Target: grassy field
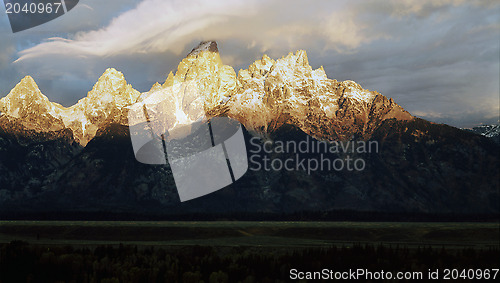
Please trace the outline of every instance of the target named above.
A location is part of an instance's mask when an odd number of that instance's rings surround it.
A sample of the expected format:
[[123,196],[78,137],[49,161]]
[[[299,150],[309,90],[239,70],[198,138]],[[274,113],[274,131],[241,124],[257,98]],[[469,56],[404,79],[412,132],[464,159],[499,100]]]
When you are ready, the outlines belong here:
[[[426,274],[430,270],[443,270],[450,267],[459,270],[491,270],[499,268],[500,248],[499,223],[473,223],[317,222],[107,222],[67,221],[0,221],[0,283],[7,282],[183,282],[187,283],[212,282],[290,282],[290,270],[317,271],[326,268],[342,272],[352,269],[381,270],[393,272],[408,271]],[[389,279],[380,282],[395,282]]]
[[138,222],[116,221],[0,221],[0,243],[8,243],[14,240],[20,240],[35,244],[46,245],[69,245],[73,246],[112,245],[125,244],[143,246],[188,246],[192,245],[209,246],[229,246],[306,247],[338,246],[359,243],[401,245],[409,247],[428,246],[441,246],[462,248],[467,247],[476,248],[499,247],[500,232],[498,223],[427,223],[377,222],[373,223],[363,222],[241,222],[237,221],[197,222]]

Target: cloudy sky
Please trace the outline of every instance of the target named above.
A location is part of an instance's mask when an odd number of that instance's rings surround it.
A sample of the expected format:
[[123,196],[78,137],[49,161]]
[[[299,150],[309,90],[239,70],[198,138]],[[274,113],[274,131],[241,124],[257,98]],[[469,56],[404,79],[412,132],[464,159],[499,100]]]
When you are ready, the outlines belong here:
[[242,1],[80,0],[79,4],[64,16],[43,25],[17,33],[12,33],[4,7],[0,7],[0,97],[4,96],[26,75],[33,76],[43,93],[53,101],[69,106],[85,96],[106,68],[114,67],[123,72],[128,82],[141,91],[147,91],[155,81],[164,81],[166,76],[200,40],[216,39],[223,61],[238,70],[246,67],[265,53],[276,59],[299,49],[306,49],[312,68],[324,66],[329,78],[340,80],[354,80],[367,89],[374,90],[394,99],[411,113],[429,120],[464,127],[497,122],[499,118],[500,1],[407,0],[367,1],[340,0],[336,1],[268,1]]

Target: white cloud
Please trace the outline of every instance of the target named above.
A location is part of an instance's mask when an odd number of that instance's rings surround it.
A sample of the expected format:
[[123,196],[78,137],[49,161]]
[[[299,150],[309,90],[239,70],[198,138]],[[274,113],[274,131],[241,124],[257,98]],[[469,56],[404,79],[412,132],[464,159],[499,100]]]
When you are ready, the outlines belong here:
[[[466,0],[392,0],[393,9],[392,16],[401,17],[407,16],[413,14],[421,17],[425,17],[442,7],[451,6],[455,6],[463,4]],[[469,3],[478,2],[480,1],[469,1]]]
[[252,4],[246,4],[242,1],[175,1],[145,0],[132,9],[121,14],[110,22],[106,27],[96,30],[77,33],[70,38],[53,37],[38,45],[20,52],[21,56],[18,62],[51,54],[74,56],[89,55],[102,57],[123,54],[170,51],[181,52],[187,42],[190,35],[215,24],[228,21],[231,16],[245,16],[253,13]]
[[[324,39],[323,48],[340,51],[347,49],[351,50],[374,38],[363,31],[366,26],[357,21],[357,15],[343,6],[325,14],[324,3],[317,1],[313,3],[307,3],[309,11],[303,11],[304,2],[292,1],[283,2],[279,1],[198,1],[194,0],[180,1],[144,0],[133,9],[127,11],[116,17],[104,28],[75,34],[69,38],[53,37],[42,43],[22,51],[17,62],[41,57],[51,54],[62,56],[97,56],[101,57],[125,54],[172,51],[177,54],[185,50],[185,45],[195,40],[237,38],[257,45],[263,51],[277,48],[292,49],[303,44],[308,38]],[[75,11],[75,19],[82,19]]]

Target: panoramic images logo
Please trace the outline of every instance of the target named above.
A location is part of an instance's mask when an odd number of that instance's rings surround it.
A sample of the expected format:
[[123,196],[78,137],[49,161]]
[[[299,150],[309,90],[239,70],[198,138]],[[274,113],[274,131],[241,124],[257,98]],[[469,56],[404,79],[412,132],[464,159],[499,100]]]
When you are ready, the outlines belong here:
[[[197,81],[186,81],[141,95],[136,103],[128,107],[128,119],[133,149],[137,161],[145,164],[156,165],[169,164],[172,171],[181,202],[206,195],[228,186],[242,177],[248,171],[304,171],[309,175],[315,171],[362,171],[367,167],[363,158],[365,154],[378,153],[379,149],[376,141],[360,141],[330,142],[313,140],[307,136],[305,140],[273,141],[254,136],[250,140],[251,147],[248,153],[241,123],[227,117],[210,117],[207,113],[207,97],[199,90]],[[224,105],[225,98],[219,105]]]
[[78,4],[79,0],[4,0],[5,8],[13,33],[19,32],[46,23],[63,15],[72,9]]
[[150,95],[146,98],[130,107],[128,114],[132,144],[136,158],[139,162],[147,164],[167,164],[166,152],[181,201],[185,201],[200,197],[218,190],[236,181],[246,173],[248,166],[245,142],[241,126],[237,121],[224,117],[215,117],[208,119],[204,110],[204,100],[194,82],[188,82],[175,84]]

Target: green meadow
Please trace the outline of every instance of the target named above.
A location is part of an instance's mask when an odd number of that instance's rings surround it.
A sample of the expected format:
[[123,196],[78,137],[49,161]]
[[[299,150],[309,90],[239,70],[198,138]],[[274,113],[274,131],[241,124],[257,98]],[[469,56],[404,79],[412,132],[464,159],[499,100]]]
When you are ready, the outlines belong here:
[[372,222],[248,222],[236,221],[190,222],[163,221],[159,222],[109,221],[0,221],[0,243],[8,243],[14,240],[19,240],[42,245],[115,245],[121,244],[157,246],[187,246],[191,245],[212,246],[258,246],[281,247],[317,247],[358,243],[385,244],[390,245],[397,244],[410,247],[427,246],[468,247],[476,248],[491,247],[498,247],[500,236],[499,223],[472,223]]

